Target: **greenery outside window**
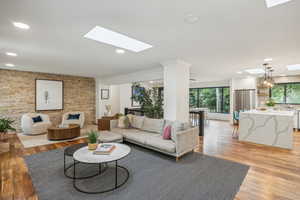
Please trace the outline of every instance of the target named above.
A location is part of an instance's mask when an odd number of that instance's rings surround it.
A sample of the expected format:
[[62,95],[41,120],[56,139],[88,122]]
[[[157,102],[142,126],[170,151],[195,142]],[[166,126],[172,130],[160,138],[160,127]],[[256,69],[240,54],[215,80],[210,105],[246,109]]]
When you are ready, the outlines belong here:
[[193,108],[208,108],[210,112],[219,113],[229,113],[230,107],[230,92],[229,87],[216,87],[212,88],[191,88],[189,97],[190,107]]
[[274,85],[274,87],[270,89],[270,97],[278,104],[300,104],[300,83],[282,83]]

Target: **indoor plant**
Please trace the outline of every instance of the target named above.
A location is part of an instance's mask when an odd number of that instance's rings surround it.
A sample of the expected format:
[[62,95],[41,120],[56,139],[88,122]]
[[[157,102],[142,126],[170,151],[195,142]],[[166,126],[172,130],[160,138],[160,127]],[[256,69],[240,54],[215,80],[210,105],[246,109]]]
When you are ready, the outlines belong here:
[[158,88],[149,88],[141,87],[139,83],[134,83],[132,87],[136,87],[139,88],[139,92],[135,94],[132,94],[132,99],[140,104],[141,109],[147,117],[152,118],[156,118],[158,119],[163,118],[163,98],[160,94]]
[[266,102],[266,105],[269,107],[274,107],[275,105],[275,101],[273,99],[269,98]]
[[[0,133],[1,141],[3,138],[1,137],[5,135],[3,134],[5,134],[10,130],[15,131],[16,129],[12,127],[12,124],[14,121],[10,119],[6,118],[0,118]],[[8,152],[10,147],[8,146],[10,146],[8,142],[4,142],[0,141],[1,146],[0,153]]]
[[14,131],[16,131],[16,129],[12,127],[12,125],[14,121],[15,120],[12,120],[8,118],[0,118],[0,134],[4,134],[8,132],[9,130]]
[[98,133],[95,131],[91,131],[88,135],[88,149],[90,150],[94,150],[96,149],[98,144],[97,143]]

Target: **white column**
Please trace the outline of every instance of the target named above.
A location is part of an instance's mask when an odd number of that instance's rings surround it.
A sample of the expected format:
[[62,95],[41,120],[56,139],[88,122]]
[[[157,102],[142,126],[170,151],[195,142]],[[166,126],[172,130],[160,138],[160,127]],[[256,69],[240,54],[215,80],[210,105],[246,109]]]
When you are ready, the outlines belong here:
[[172,61],[163,62],[162,64],[164,68],[164,118],[168,120],[177,120],[183,122],[189,122],[189,90],[190,68],[190,64],[185,62],[181,60],[176,60]]

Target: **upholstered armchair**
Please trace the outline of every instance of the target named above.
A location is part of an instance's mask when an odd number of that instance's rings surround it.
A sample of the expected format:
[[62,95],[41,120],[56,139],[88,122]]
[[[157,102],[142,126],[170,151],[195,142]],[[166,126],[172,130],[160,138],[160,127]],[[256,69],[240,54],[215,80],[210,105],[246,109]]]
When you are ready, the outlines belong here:
[[[84,114],[84,112],[68,112],[63,115],[62,122],[61,126],[64,127],[69,125],[70,124],[76,124],[80,126],[80,128],[83,128],[85,119]],[[72,115],[78,115],[79,114],[78,120],[76,117],[76,119],[72,118],[71,114]]]
[[[49,116],[45,114],[35,113],[27,113],[23,115],[21,119],[21,127],[24,134],[32,135],[43,134],[41,133],[46,133],[48,128],[52,125],[50,121]],[[42,121],[34,123],[33,118],[37,117],[40,116],[42,120]]]

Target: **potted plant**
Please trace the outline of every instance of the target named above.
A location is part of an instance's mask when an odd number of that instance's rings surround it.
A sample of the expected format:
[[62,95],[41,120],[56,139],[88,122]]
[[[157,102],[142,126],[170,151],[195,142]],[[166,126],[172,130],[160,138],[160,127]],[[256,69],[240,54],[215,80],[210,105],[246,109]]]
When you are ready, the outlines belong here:
[[269,98],[266,102],[266,106],[270,107],[274,107],[275,105],[275,101],[273,99]]
[[96,149],[98,145],[97,143],[98,133],[95,131],[91,131],[88,135],[88,149],[90,150],[94,150]]
[[0,118],[0,134],[3,135],[9,131],[9,130],[14,131],[16,131],[16,129],[12,127],[12,125],[14,121],[15,120],[13,120],[6,118]]
[[[12,127],[12,123],[14,122],[13,120],[6,118],[0,118],[0,135],[1,139],[3,139],[2,136],[4,136],[9,130],[13,131],[17,130],[16,129]],[[9,150],[9,143],[7,142],[0,142],[2,148],[0,149],[0,153],[8,152]]]

